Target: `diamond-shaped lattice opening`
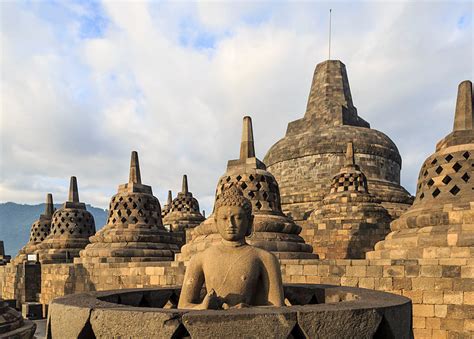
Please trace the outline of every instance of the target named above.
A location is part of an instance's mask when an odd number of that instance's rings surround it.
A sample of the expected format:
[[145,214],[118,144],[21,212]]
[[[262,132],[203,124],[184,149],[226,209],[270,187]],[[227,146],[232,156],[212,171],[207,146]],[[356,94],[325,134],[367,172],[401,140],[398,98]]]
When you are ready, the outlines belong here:
[[126,213],[129,217],[130,216],[132,212],[131,211],[130,209],[127,209]]
[[132,202],[132,198],[130,196],[128,199],[129,202]]
[[434,158],[431,163],[433,165],[437,163],[437,159],[435,158]]
[[438,175],[439,174],[443,171],[443,168],[440,166],[438,166],[435,171]]
[[467,160],[470,156],[470,153],[467,151],[463,153],[463,157]]
[[244,181],[240,186],[242,190],[244,190],[248,187],[246,183]]
[[143,200],[140,198],[138,198],[138,201],[141,202]]
[[426,169],[423,174],[424,178],[425,177],[428,175],[428,171]]
[[123,197],[120,197],[119,200],[120,202],[123,201]]
[[255,179],[253,175],[251,175],[253,174],[249,175],[249,180],[252,181]]
[[253,193],[255,192],[251,191],[247,193],[249,194],[248,195],[252,198],[256,195]]
[[120,219],[122,223],[125,223],[127,219],[124,217],[123,217]]
[[265,200],[268,198],[268,193],[267,192],[263,192],[263,194],[262,195]]
[[128,205],[125,201],[124,205],[123,205],[126,210],[128,207]]
[[132,204],[132,208],[135,209],[137,208],[137,204],[135,202]]
[[453,166],[452,168],[457,172],[462,168],[462,164],[461,166],[457,161]]
[[260,179],[261,182],[266,182],[266,180],[265,176],[262,175]]
[[262,186],[260,183],[259,183],[258,184],[257,182],[256,187],[259,191]]
[[427,184],[430,188],[434,183],[434,182],[431,178],[427,183]]
[[433,190],[432,196],[436,198],[441,192],[437,187],[434,191]]
[[454,185],[451,189],[450,192],[451,194],[456,195],[459,193],[460,189],[458,186]]
[[465,173],[461,178],[467,183],[469,181],[470,177],[468,174],[469,173]]
[[242,178],[241,174],[240,176],[239,174],[236,178],[237,181],[240,181]]
[[449,162],[453,159],[453,156],[450,154],[448,154],[445,158],[446,161]]
[[122,215],[121,211],[119,210],[118,209],[117,214],[120,218]]
[[259,200],[258,202],[257,200],[256,205],[256,207],[259,209],[261,209],[262,205]]
[[450,176],[446,175],[443,179],[442,182],[447,185],[451,180],[452,180]]

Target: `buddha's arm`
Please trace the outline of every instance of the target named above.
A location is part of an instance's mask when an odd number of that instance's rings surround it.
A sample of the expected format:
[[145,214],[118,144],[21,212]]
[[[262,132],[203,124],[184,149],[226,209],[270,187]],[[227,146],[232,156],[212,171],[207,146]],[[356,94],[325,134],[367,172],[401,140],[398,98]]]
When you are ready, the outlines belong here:
[[188,266],[186,270],[183,284],[178,304],[178,308],[183,309],[202,309],[200,301],[200,292],[204,283],[204,276],[201,257],[200,255],[196,255],[195,257],[191,259]]
[[276,256],[270,253],[266,253],[262,260],[267,273],[263,275],[264,277],[264,283],[268,289],[268,305],[277,306],[284,306],[284,296],[282,278],[280,264]]

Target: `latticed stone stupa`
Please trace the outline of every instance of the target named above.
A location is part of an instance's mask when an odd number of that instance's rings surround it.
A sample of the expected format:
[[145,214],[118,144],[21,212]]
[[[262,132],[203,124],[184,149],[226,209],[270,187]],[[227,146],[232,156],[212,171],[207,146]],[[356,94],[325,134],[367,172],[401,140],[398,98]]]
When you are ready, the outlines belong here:
[[72,262],[74,257],[78,257],[80,252],[89,242],[89,237],[95,233],[95,224],[94,219],[91,213],[87,211],[85,204],[79,201],[79,196],[77,183],[77,179],[73,176],[70,181],[69,196],[68,201],[65,202],[61,208],[54,212],[52,219],[50,233],[43,242],[37,245],[40,261],[45,264],[54,263]]
[[3,241],[0,241],[0,266],[5,265],[10,261],[10,256],[7,256],[5,253],[4,245]]
[[[281,209],[280,196],[277,182],[271,173],[266,170],[266,166],[255,155],[254,142],[251,119],[250,117],[244,117],[239,160],[229,160],[227,167],[227,171],[219,180],[216,191],[216,200],[222,191],[232,186],[238,186],[246,197],[252,202],[252,212],[254,216],[253,233],[247,240],[252,245],[271,251],[281,258],[315,258],[311,245],[306,244],[299,234],[302,228],[295,224],[293,220],[284,215]],[[213,213],[209,218],[194,229],[191,242],[182,247],[183,258],[189,258],[192,254],[204,249],[216,241],[220,241],[221,237],[218,233],[215,225]]]
[[[391,218],[387,211],[369,191],[366,177],[354,160],[353,143],[347,143],[346,161],[340,172],[333,177],[329,194],[325,196],[320,207],[313,212],[309,219],[314,225],[314,237],[312,243],[314,250],[321,259],[328,258],[345,258],[352,259],[365,258],[365,253],[373,249],[377,242],[384,239],[389,232]],[[310,239],[307,235],[306,240]]]
[[182,188],[181,192],[178,193],[176,198],[172,200],[171,205],[170,203],[168,212],[163,220],[163,223],[170,225],[171,232],[182,231],[186,229],[192,228],[198,225],[206,219],[200,214],[199,204],[197,200],[188,189],[188,184],[187,175],[183,175]]
[[400,184],[401,157],[395,144],[383,133],[370,128],[369,123],[359,117],[352,101],[345,65],[340,60],[328,60],[317,65],[315,71],[304,118],[289,123],[285,137],[272,146],[264,158],[268,170],[274,175],[280,186],[283,211],[290,214],[295,220],[306,220],[330,189],[331,179],[339,170],[344,163],[344,152],[348,142],[354,142],[356,160],[367,177],[372,193],[379,199],[394,218],[399,215],[412,204],[412,197]]
[[367,254],[368,259],[389,258],[393,259],[434,258],[438,259],[447,258],[474,258],[474,188],[473,181],[474,155],[473,104],[472,82],[464,81],[459,85],[453,131],[437,144],[435,153],[426,159],[420,170],[417,185],[417,193],[413,206],[398,219],[391,223],[391,233],[382,241],[377,244],[374,251]]
[[30,233],[30,237],[28,242],[19,252],[17,256],[13,261],[22,261],[26,259],[27,254],[33,253],[37,250],[37,245],[44,241],[50,233],[51,226],[53,214],[55,210],[53,202],[53,197],[51,193],[47,193],[46,200],[45,209],[44,213],[40,215],[39,219],[34,222],[31,227]]
[[169,213],[171,205],[172,205],[172,191],[170,190],[168,191],[167,202],[163,207],[161,211],[161,215],[162,219]]
[[163,227],[159,200],[152,194],[152,187],[142,184],[138,156],[137,152],[133,151],[131,157],[129,182],[119,186],[118,193],[111,198],[107,223],[103,228],[90,238],[90,243],[81,253],[81,259],[82,263],[91,262],[118,262],[141,261],[168,261],[174,259],[174,253],[179,250],[178,245],[179,239]]

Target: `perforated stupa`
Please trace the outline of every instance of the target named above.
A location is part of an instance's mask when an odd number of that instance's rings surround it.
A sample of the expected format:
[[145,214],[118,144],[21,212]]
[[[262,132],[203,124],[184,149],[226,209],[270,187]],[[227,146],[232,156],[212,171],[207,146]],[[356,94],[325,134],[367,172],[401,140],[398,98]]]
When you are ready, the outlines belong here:
[[[315,258],[311,245],[306,244],[299,234],[302,228],[295,224],[293,220],[284,215],[281,209],[280,197],[278,184],[272,174],[266,170],[265,164],[255,157],[255,153],[251,117],[244,117],[239,160],[229,160],[227,167],[227,171],[219,180],[216,191],[216,202],[223,190],[234,185],[241,189],[245,197],[251,201],[254,218],[254,222],[252,235],[247,238],[248,243],[272,252],[281,258]],[[191,242],[183,246],[182,251],[184,258],[189,257],[193,254],[204,249],[216,241],[222,241],[214,222],[214,217],[212,213],[205,221],[194,229]]]
[[91,243],[81,253],[81,259],[82,263],[91,262],[117,262],[140,261],[166,261],[173,260],[174,254],[178,249],[178,239],[171,233],[167,232],[162,223],[160,203],[153,194],[150,186],[142,184],[137,152],[132,152],[130,169],[129,182],[119,186],[118,193],[111,198],[107,223],[103,228],[90,238]]
[[37,246],[41,263],[55,263],[72,262],[74,258],[79,256],[79,252],[89,243],[89,237],[95,233],[95,224],[94,219],[91,213],[87,211],[85,204],[79,201],[79,196],[77,183],[77,179],[73,176],[70,181],[69,196],[68,200],[53,214],[52,219],[50,233],[46,239]]

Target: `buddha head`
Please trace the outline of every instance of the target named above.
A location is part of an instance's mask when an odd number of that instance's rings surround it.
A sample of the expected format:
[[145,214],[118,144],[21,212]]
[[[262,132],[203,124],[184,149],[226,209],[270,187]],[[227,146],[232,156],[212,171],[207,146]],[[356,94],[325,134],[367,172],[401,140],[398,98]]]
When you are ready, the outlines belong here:
[[243,196],[241,190],[234,186],[231,186],[219,195],[216,200],[214,218],[218,231],[224,240],[233,242],[237,241],[241,241],[251,234],[253,221],[251,202]]

